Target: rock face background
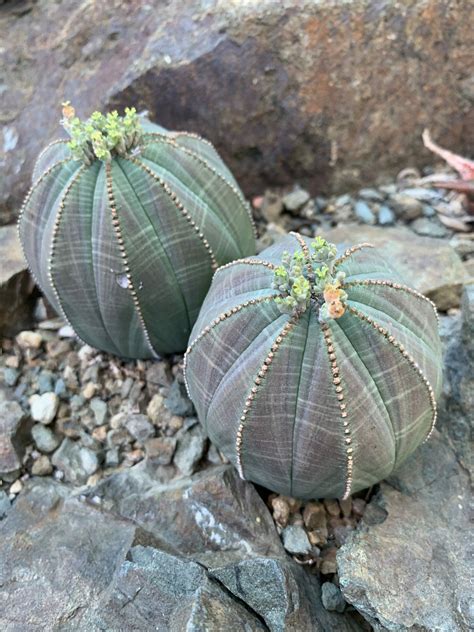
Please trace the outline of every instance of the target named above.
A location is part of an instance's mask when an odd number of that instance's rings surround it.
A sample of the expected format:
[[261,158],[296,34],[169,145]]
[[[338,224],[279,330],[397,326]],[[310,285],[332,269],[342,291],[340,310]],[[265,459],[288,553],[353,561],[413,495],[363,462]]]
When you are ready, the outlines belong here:
[[408,163],[420,165],[430,160],[420,141],[421,130],[428,125],[436,139],[463,154],[472,149],[474,84],[471,69],[471,3],[467,0],[444,2],[433,0],[322,2],[295,0],[268,0],[230,1],[110,2],[27,0],[0,4],[1,125],[0,144],[0,222],[13,221],[28,186],[33,160],[47,141],[59,135],[58,121],[61,101],[71,99],[82,117],[94,110],[129,105],[149,110],[150,116],[165,127],[195,131],[213,141],[248,195],[268,184],[285,184],[296,180],[315,191],[341,191],[361,183],[368,184]]

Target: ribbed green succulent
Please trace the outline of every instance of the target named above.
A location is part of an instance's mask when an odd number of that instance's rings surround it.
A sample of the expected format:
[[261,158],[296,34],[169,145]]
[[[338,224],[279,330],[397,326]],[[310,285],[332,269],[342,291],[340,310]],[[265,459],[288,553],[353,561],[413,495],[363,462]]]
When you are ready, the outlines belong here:
[[145,358],[184,350],[215,270],[220,265],[255,252],[254,228],[250,209],[233,177],[210,143],[196,135],[183,132],[171,132],[138,117],[134,109],[127,109],[123,118],[115,112],[104,115],[96,112],[86,122],[78,119],[68,102],[63,109],[63,124],[71,140],[59,140],[49,145],[38,158],[33,175],[33,184],[23,206],[19,220],[19,233],[30,268],[41,289],[57,311],[65,317],[80,338],[95,347],[124,357]]
[[243,477],[280,493],[301,498],[345,497],[388,476],[432,432],[436,419],[436,399],[441,387],[441,352],[434,303],[407,285],[370,243],[355,246],[338,255],[335,247],[319,237],[314,241],[293,233],[255,257],[227,264],[217,271],[190,338],[191,342],[185,357],[185,380],[199,417],[211,439],[235,465]]

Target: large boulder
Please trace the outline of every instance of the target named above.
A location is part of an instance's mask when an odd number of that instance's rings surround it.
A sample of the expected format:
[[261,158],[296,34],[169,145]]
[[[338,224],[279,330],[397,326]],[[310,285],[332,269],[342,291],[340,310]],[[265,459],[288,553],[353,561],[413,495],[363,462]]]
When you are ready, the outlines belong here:
[[411,163],[420,165],[432,159],[419,140],[423,127],[429,126],[437,140],[462,153],[471,150],[474,109],[470,108],[474,95],[468,64],[471,42],[471,3],[467,0],[448,5],[432,0],[411,0],[402,3],[356,0],[345,2],[250,0],[246,2],[188,1],[114,3],[79,0],[3,3],[0,12],[2,83],[0,217],[5,223],[16,215],[29,182],[34,158],[49,139],[57,137],[60,102],[71,98],[81,115],[88,115],[92,110],[134,104],[167,128],[194,130],[212,140],[249,194],[266,184],[291,182],[297,179],[312,189],[345,189]]

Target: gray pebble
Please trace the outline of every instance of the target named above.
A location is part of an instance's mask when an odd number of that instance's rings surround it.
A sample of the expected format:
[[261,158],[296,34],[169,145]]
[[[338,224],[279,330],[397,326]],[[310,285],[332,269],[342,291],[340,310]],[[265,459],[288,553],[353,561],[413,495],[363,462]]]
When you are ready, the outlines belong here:
[[68,394],[66,385],[63,379],[59,378],[56,382],[54,387],[54,391],[57,396],[61,399],[66,399]]
[[148,439],[154,435],[154,428],[145,414],[132,414],[126,419],[125,426],[129,433],[140,445],[144,445],[147,439]]
[[80,485],[86,483],[89,476],[96,472],[99,466],[99,461],[96,453],[86,447],[82,447],[79,443],[73,441],[66,437],[60,446],[52,456],[52,462],[54,466],[64,473],[64,479],[69,482]]
[[41,394],[49,392],[54,391],[54,377],[53,372],[46,370],[40,372],[37,380],[39,393]]
[[32,468],[31,472],[33,476],[47,476],[51,474],[53,470],[51,463],[47,455],[42,455],[33,462]]
[[289,553],[296,554],[306,554],[312,549],[307,534],[301,525],[291,525],[283,528],[282,534],[283,546]]
[[124,381],[121,387],[120,393],[121,399],[125,399],[129,396],[131,389],[133,385],[133,380],[131,377],[127,377]]
[[378,216],[378,223],[381,225],[390,225],[394,224],[395,220],[395,215],[391,208],[386,205],[381,205],[379,209]]
[[38,450],[44,453],[49,453],[54,451],[58,447],[59,443],[59,439],[55,435],[50,428],[45,426],[41,424],[35,424],[31,431],[32,437]]
[[437,238],[442,238],[447,236],[449,232],[443,225],[435,221],[433,221],[425,217],[421,217],[410,223],[410,228],[416,233],[423,236],[427,236]]
[[199,424],[195,424],[190,430],[184,430],[180,437],[174,457],[175,464],[183,475],[191,475],[196,469],[197,465],[203,456],[205,451],[206,443],[206,438],[203,432],[202,428]]
[[355,214],[360,221],[367,224],[374,224],[376,220],[375,216],[372,210],[366,202],[360,200],[355,203],[354,210]]
[[18,380],[19,376],[19,371],[16,369],[8,367],[7,367],[3,369],[3,381],[4,381],[6,385],[11,387],[15,386]]
[[341,207],[349,204],[353,201],[352,200],[351,196],[349,194],[346,194],[339,196],[335,199],[334,203],[336,207]]
[[427,204],[423,204],[423,215],[426,217],[432,217],[436,216],[436,210],[431,206]]
[[70,401],[71,411],[76,411],[80,409],[84,404],[85,403],[85,399],[82,395],[78,394],[74,394],[71,398]]
[[288,212],[294,213],[298,211],[309,201],[310,197],[309,193],[302,189],[295,189],[295,190],[285,195],[282,200],[285,208]]
[[364,188],[359,190],[358,195],[361,199],[377,202],[381,202],[384,200],[384,196],[381,192],[371,188]]
[[324,607],[329,611],[335,611],[341,613],[343,612],[346,606],[346,603],[342,594],[340,590],[336,585],[331,582],[324,582],[321,587],[321,599]]
[[105,466],[108,467],[117,467],[119,463],[119,453],[118,448],[111,448],[106,451],[105,456]]
[[182,385],[176,378],[169,390],[168,395],[164,401],[164,405],[172,414],[184,417],[192,415],[194,411],[193,405],[187,396],[184,385]]
[[403,193],[397,193],[391,196],[391,204],[397,216],[409,221],[420,217],[423,213],[423,205],[419,200]]
[[106,402],[99,398],[95,397],[90,401],[89,406],[92,411],[94,415],[96,425],[100,426],[104,424],[108,413],[107,406]]

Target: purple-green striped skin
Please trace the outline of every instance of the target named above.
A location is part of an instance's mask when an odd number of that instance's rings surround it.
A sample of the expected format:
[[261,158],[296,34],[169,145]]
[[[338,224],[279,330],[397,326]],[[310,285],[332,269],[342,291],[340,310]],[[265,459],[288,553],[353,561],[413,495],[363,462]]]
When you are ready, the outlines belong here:
[[99,349],[127,358],[149,358],[184,350],[215,270],[219,265],[255,253],[255,235],[250,209],[233,177],[210,143],[193,134],[169,131],[144,121],[144,133],[137,152],[128,157],[115,156],[107,163],[97,160],[88,165],[73,159],[65,139],[49,145],[38,158],[33,175],[33,184],[23,206],[19,220],[19,233],[25,255],[33,275],[48,300],[69,323],[82,340]]
[[379,252],[368,245],[347,251],[338,258],[338,268],[346,273],[343,288],[347,293],[344,315],[321,324],[313,305],[297,317],[281,314],[274,300],[279,291],[272,289],[273,267],[279,265],[283,251],[293,252],[311,240],[292,233],[253,259],[229,264],[217,271],[192,333],[185,361],[185,377],[188,391],[207,434],[238,469],[242,477],[282,494],[300,498],[344,497],[384,479],[430,435],[436,420],[436,400],[441,388],[441,352],[436,310],[431,301],[408,287]]

